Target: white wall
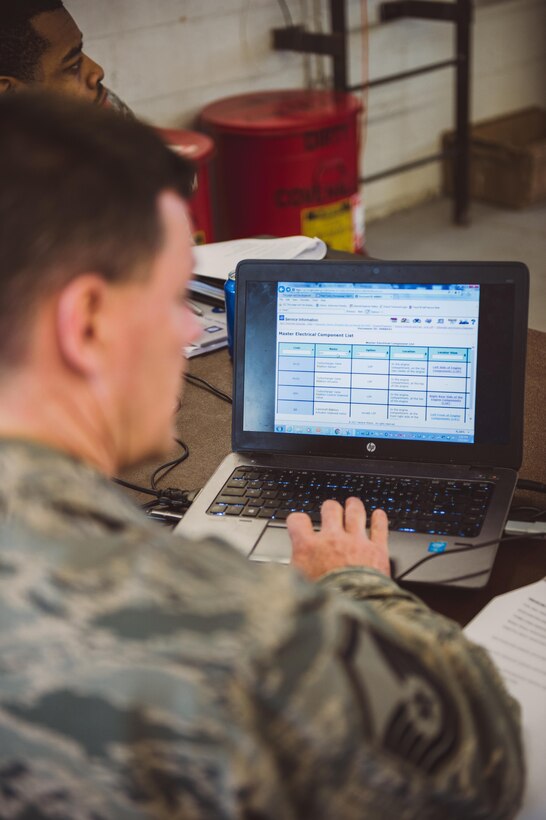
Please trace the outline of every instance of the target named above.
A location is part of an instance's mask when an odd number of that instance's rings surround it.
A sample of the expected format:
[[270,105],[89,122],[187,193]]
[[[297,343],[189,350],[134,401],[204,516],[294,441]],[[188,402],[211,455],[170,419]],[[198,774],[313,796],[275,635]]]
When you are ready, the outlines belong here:
[[[296,88],[321,79],[320,67],[329,74],[329,61],[270,50],[270,30],[285,24],[278,0],[64,0],[83,32],[86,51],[106,68],[106,81],[140,116],[155,124],[192,127],[195,116],[206,103],[229,95],[273,88]],[[472,116],[474,121],[534,104],[546,106],[546,0],[478,0],[473,31]],[[366,175],[437,152],[441,132],[453,126],[454,72],[448,69],[372,90],[368,94],[367,132],[361,169]],[[453,57],[453,25],[404,19],[385,25],[377,25],[377,0],[369,0],[368,16],[369,79]],[[407,206],[436,194],[440,189],[440,167],[436,164],[367,185],[364,192],[368,220]],[[348,0],[350,32],[350,81],[356,84],[367,74],[361,58],[366,45],[361,26],[360,0]],[[314,0],[286,0],[295,22],[302,22],[302,9],[309,15],[319,4]],[[312,17],[308,25],[316,28],[317,20]]]

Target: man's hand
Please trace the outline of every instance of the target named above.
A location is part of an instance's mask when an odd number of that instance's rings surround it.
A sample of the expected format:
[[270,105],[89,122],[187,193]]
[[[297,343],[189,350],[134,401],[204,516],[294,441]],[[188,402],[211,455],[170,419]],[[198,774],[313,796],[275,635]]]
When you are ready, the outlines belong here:
[[352,497],[346,500],[344,509],[337,501],[329,500],[324,502],[321,509],[322,529],[314,532],[310,517],[304,513],[292,513],[287,519],[287,526],[293,546],[292,564],[305,574],[310,580],[315,580],[332,570],[350,566],[363,566],[377,569],[390,577],[388,546],[388,518],[383,510],[375,510],[371,516],[370,538],[366,533],[366,511],[360,499]]

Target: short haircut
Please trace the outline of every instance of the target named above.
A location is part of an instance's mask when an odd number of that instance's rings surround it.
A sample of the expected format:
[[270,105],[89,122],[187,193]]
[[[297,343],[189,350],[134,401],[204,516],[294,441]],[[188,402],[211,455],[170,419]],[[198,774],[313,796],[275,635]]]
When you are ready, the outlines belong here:
[[36,71],[39,62],[48,45],[48,41],[37,33],[32,24],[32,18],[39,14],[63,8],[63,2],[59,0],[1,0],[0,7],[0,75],[13,77],[23,82],[30,82],[35,79]]
[[185,200],[191,196],[195,173],[192,163],[170,149],[152,129],[136,120],[120,117],[117,113],[66,97],[30,92],[0,95],[0,367],[16,363],[23,354],[25,330],[40,299],[60,289],[82,272],[95,272],[112,282],[148,276],[153,258],[162,246],[163,234],[157,203],[161,191],[172,190]]

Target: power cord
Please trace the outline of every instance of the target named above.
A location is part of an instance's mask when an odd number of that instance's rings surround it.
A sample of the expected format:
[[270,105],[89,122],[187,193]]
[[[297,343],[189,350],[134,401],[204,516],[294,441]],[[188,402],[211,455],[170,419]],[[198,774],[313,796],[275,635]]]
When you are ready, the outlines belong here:
[[158,483],[177,466],[187,459],[189,455],[189,447],[179,439],[174,439],[183,451],[180,456],[160,466],[154,470],[150,480],[151,488],[141,486],[115,477],[114,482],[130,490],[153,496],[152,500],[141,505],[141,508],[149,514],[154,513],[152,517],[159,518],[166,523],[177,523],[190,506],[197,494],[197,490],[185,490],[177,488],[159,488]]
[[[517,540],[546,540],[546,533],[540,526],[540,522],[546,520],[546,510],[535,506],[520,505],[510,509],[510,519],[514,515],[525,515],[525,521],[508,520],[505,529],[506,535],[494,540],[466,546],[461,542],[454,542],[460,548],[440,553],[433,553],[419,560],[395,578],[396,582],[405,578],[418,567],[433,559],[488,547],[501,542]],[[546,484],[528,479],[518,479],[516,486],[518,490],[523,490],[546,493]],[[437,581],[438,584],[443,584],[463,581],[489,573],[489,569]]]
[[187,382],[193,385],[209,391],[214,395],[227,403],[232,404],[232,398],[226,393],[219,388],[202,378],[190,373],[186,373],[185,378]]
[[176,511],[182,513],[186,512],[198,493],[198,490],[183,490],[176,488],[170,488],[154,490],[116,478],[112,478],[113,482],[136,492],[147,494],[153,496],[153,500],[142,505],[141,508],[146,511],[154,509],[161,506],[167,510]]
[[[469,552],[488,547],[501,542],[520,540],[546,540],[546,533],[537,533],[533,534],[529,534],[509,535],[483,542],[466,546],[461,542],[455,542],[455,546],[460,548],[440,553],[432,553],[414,563],[400,574],[394,577],[397,582],[401,581],[417,568],[431,560],[454,555],[460,553]],[[488,573],[489,569],[484,570],[446,579],[435,581],[438,584],[447,584],[471,579]]]
[[[507,523],[507,529],[512,532],[517,531],[517,525],[521,525],[519,531],[523,533],[524,529],[523,524],[526,523],[533,525],[546,521],[546,509],[534,505],[524,504],[522,505],[512,506],[509,513],[509,520]],[[518,479],[516,489],[538,493],[546,493],[546,484],[541,482],[525,479]],[[532,525],[529,531],[533,531]]]
[[[519,521],[532,523],[542,521],[540,520],[546,521],[546,509],[525,505],[519,505],[521,506],[511,507],[509,515],[510,519]],[[519,516],[525,516],[521,520]],[[517,516],[517,518],[513,517]]]
[[546,484],[541,482],[525,479],[518,479],[517,482],[516,489],[542,493],[546,493]]
[[189,448],[182,440],[175,438],[175,442],[181,447],[182,453],[179,457],[159,466],[153,473],[150,480],[151,484],[153,490],[158,490],[157,483],[162,480],[176,467],[188,458],[189,454]]
[[[157,467],[152,474],[150,480],[151,488],[141,486],[115,477],[114,482],[130,490],[153,496],[152,500],[141,505],[142,509],[151,517],[173,527],[181,519],[197,495],[198,490],[186,490],[175,488],[161,488],[157,485],[174,469],[185,461],[189,455],[189,447],[181,440],[176,437],[175,442],[180,446],[182,453],[176,458]],[[202,378],[186,372],[185,377],[187,382],[195,386],[206,390],[227,403],[232,404],[232,398],[226,393]],[[179,397],[176,412],[181,409],[181,401]]]

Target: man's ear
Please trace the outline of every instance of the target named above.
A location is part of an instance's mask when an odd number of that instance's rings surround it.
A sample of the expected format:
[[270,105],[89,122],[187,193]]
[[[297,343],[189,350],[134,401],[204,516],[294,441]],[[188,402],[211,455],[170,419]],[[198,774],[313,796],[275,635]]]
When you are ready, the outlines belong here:
[[20,90],[25,87],[25,83],[15,78],[8,75],[0,75],[0,93],[6,93]]
[[109,338],[107,313],[109,301],[110,287],[104,278],[96,274],[89,273],[80,275],[67,284],[60,293],[56,306],[56,328],[60,355],[71,369],[83,375],[95,375],[104,360],[105,344]]

